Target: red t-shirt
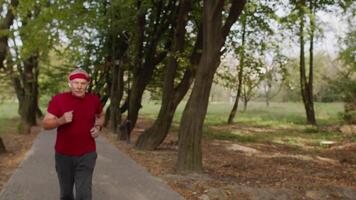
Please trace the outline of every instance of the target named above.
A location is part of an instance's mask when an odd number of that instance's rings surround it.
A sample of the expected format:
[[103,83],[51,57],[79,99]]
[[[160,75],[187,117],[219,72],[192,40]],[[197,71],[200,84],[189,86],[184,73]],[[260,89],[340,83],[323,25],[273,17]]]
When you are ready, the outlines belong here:
[[59,118],[66,112],[73,111],[73,117],[72,122],[62,125],[57,128],[57,137],[55,147],[56,152],[67,155],[72,156],[80,156],[86,153],[92,152],[96,151],[95,139],[91,137],[90,130],[94,126],[95,120],[96,115],[102,113],[102,106],[98,96],[88,93],[87,92],[83,98],[74,96],[71,92],[64,92],[66,93],[61,93],[53,97],[48,106],[47,111],[52,114]]

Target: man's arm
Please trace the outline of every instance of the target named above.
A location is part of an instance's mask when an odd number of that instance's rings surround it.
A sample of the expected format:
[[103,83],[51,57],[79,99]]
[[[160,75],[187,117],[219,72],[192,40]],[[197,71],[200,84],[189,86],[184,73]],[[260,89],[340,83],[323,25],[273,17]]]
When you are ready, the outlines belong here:
[[99,113],[101,114],[96,115],[95,123],[93,128],[90,131],[91,135],[93,138],[97,138],[99,136],[99,132],[100,132],[102,128],[104,123],[104,119],[105,117],[104,112]]
[[44,129],[48,130],[56,128],[64,124],[69,123],[72,121],[73,114],[71,113],[74,111],[70,111],[65,113],[59,118],[54,115],[50,113],[47,113],[43,120],[43,121],[42,125]]
[[98,126],[100,130],[103,126],[104,124],[105,115],[103,111],[99,114],[97,116],[96,114],[95,125],[97,128]]

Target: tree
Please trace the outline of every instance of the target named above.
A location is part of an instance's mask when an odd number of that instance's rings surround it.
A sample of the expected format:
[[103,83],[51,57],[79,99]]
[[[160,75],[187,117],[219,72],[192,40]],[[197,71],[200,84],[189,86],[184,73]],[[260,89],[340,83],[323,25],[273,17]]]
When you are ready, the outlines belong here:
[[245,60],[246,66],[249,66],[248,67],[245,71],[242,78],[243,80],[242,92],[243,102],[244,104],[243,111],[246,111],[248,102],[255,96],[255,89],[260,85],[261,81],[265,78],[265,74],[262,73],[262,69],[264,64],[261,59],[258,59],[251,56],[247,56]]
[[[189,0],[182,0],[180,3],[178,15],[176,22],[176,27],[174,33],[173,45],[167,60],[167,65],[165,70],[163,86],[162,104],[158,116],[153,125],[144,132],[137,140],[136,147],[140,149],[147,149],[151,150],[157,148],[162,143],[169,131],[176,108],[188,90],[189,87],[192,82],[192,69],[195,65],[195,63],[191,63],[193,67],[187,69],[183,79],[178,86],[175,86],[175,81],[177,78],[177,71],[179,66],[180,60],[185,60],[183,56],[185,44],[186,27],[188,20],[188,14],[192,6],[192,2]],[[200,38],[198,35],[196,44],[200,45]],[[196,55],[198,51],[193,51],[192,55]]]
[[[347,6],[350,2],[348,0],[342,1],[320,0],[291,0],[290,2],[293,7],[291,12],[288,17],[290,26],[296,25],[300,51],[299,56],[299,62],[300,84],[301,94],[304,106],[306,111],[307,123],[309,124],[316,125],[316,121],[314,107],[314,96],[313,92],[314,76],[314,46],[315,34],[318,27],[316,23],[316,12],[320,10],[328,10],[328,6],[335,5]],[[306,53],[305,49],[309,39],[309,61],[307,66],[306,62]],[[297,19],[298,23],[294,23]],[[307,73],[307,69],[309,70]]]
[[119,126],[121,123],[121,114],[120,103],[122,99],[124,91],[124,61],[127,51],[129,47],[129,39],[127,34],[128,30],[119,25],[115,24],[119,21],[122,16],[122,6],[117,1],[114,3],[109,5],[108,14],[109,29],[105,36],[107,37],[105,45],[108,49],[107,54],[107,62],[111,67],[111,75],[110,102],[110,128],[113,133],[119,133],[119,138],[122,139],[124,138],[124,134],[120,133]]
[[[288,72],[286,68],[286,66],[288,62],[288,58],[282,54],[279,46],[272,47],[272,51],[269,55],[272,57],[272,61],[270,65],[269,64],[265,64],[264,70],[265,69],[263,84],[263,90],[264,88],[266,106],[268,107],[270,104],[270,100],[274,97],[278,95],[282,88],[288,76]],[[274,86],[277,86],[278,88],[274,90],[273,89]]]
[[134,66],[132,81],[132,85],[130,89],[130,95],[128,107],[128,119],[130,123],[129,132],[131,132],[136,123],[141,106],[142,96],[145,89],[152,78],[156,66],[165,59],[172,43],[172,36],[174,28],[175,18],[177,14],[177,6],[176,1],[165,1],[161,0],[152,4],[152,7],[148,7],[148,3],[140,0],[137,0],[136,4],[138,13],[136,17],[137,23],[136,21],[137,30],[135,33],[135,38],[133,46],[134,50]]
[[244,69],[245,61],[244,63],[245,54],[244,50],[246,41],[246,32],[247,16],[243,16],[241,22],[242,20],[242,30],[241,47],[236,50],[239,52],[239,65],[237,66],[238,70],[238,78],[237,91],[234,104],[232,109],[229,115],[228,122],[228,124],[232,124],[238,108],[238,105],[241,94],[242,88],[242,83],[243,79]]
[[39,67],[40,60],[45,58],[55,39],[51,33],[50,24],[52,20],[52,10],[48,2],[40,1],[36,2],[28,1],[21,1],[18,6],[15,18],[16,18],[16,22],[11,29],[12,34],[11,39],[12,44],[10,53],[7,59],[7,71],[10,75],[14,86],[19,103],[19,113],[21,117],[21,127],[20,131],[24,133],[29,133],[31,126],[37,125],[37,118],[43,116],[38,104],[39,94],[39,89],[38,81],[40,66]]
[[314,109],[313,90],[314,66],[313,59],[313,49],[314,37],[315,23],[314,19],[315,15],[314,8],[313,4],[314,4],[313,0],[310,1],[310,6],[311,10],[310,10],[312,18],[310,18],[310,29],[311,27],[310,34],[310,52],[309,69],[308,80],[306,75],[305,52],[305,37],[304,39],[305,19],[306,1],[302,0],[297,3],[298,14],[299,18],[299,34],[300,56],[299,61],[300,59],[300,77],[301,93],[304,105],[306,111],[307,121],[308,124],[316,125],[315,113]]
[[356,47],[355,48],[356,36],[356,30],[355,21],[353,20],[355,16],[356,5],[355,3],[350,7],[351,13],[348,18],[348,24],[349,29],[344,39],[341,44],[343,45],[341,50],[339,54],[339,58],[338,59],[342,61],[343,65],[338,71],[336,78],[330,83],[334,86],[334,92],[342,94],[344,103],[344,119],[347,123],[352,124],[356,124],[356,101],[355,103],[356,95],[356,67],[355,63],[356,57],[355,53]]
[[4,68],[4,62],[8,53],[9,50],[8,41],[10,29],[14,21],[15,17],[15,11],[18,5],[18,1],[16,0],[11,0],[9,3],[2,0],[1,5],[0,3],[1,8],[6,7],[6,13],[5,18],[2,18],[0,22],[0,29],[1,33],[0,38],[0,69],[3,70]]
[[[241,39],[240,46],[234,50],[237,55],[238,55],[239,63],[236,67],[238,72],[235,101],[227,121],[228,124],[232,124],[237,112],[239,100],[242,95],[243,89],[244,87],[244,101],[247,106],[248,98],[252,93],[252,89],[258,86],[259,82],[261,81],[261,77],[249,77],[250,73],[259,74],[261,65],[259,65],[261,58],[265,52],[265,50],[270,44],[267,42],[272,34],[273,36],[273,31],[271,27],[271,22],[273,18],[275,18],[273,7],[273,3],[266,1],[249,1],[246,5],[240,19],[241,21]],[[245,70],[249,71],[249,75],[246,75]],[[253,80],[258,80],[256,85]]]
[[[19,113],[21,117],[21,132],[29,133],[31,126],[37,125],[36,121],[37,117],[42,115],[38,105],[38,81],[39,67],[38,65],[40,54],[45,52],[48,45],[44,45],[48,41],[48,37],[42,37],[50,35],[43,28],[47,23],[48,13],[40,11],[47,5],[40,2],[34,3],[26,1],[16,2],[18,1],[12,1],[7,7],[8,13],[5,22],[8,26],[3,26],[9,34],[4,37],[2,41],[7,52],[6,65],[1,62],[4,69],[12,80],[19,103]],[[11,38],[12,46],[8,47],[8,39]],[[21,41],[21,45],[16,44],[19,39]],[[17,22],[13,26],[9,26],[15,21]],[[35,35],[34,30],[38,31]],[[12,18],[11,22],[8,20]],[[41,20],[36,19],[41,18]]]
[[[6,73],[7,69],[5,65],[4,64],[4,60],[5,62],[7,55],[8,57],[9,47],[8,42],[10,34],[10,28],[13,24],[15,17],[15,11],[18,5],[18,1],[17,0],[13,0],[9,2],[2,1],[0,5],[2,9],[3,8],[6,8],[6,13],[4,18],[1,18],[0,23],[0,33],[1,31],[0,38],[0,65],[1,81],[2,87],[5,87],[10,86],[10,80],[6,78],[6,77],[10,74]],[[7,90],[2,88],[3,92]]]
[[[204,0],[203,7],[203,51],[196,74],[196,79],[191,94],[183,112],[179,133],[179,146],[177,164],[177,169],[180,171],[189,171],[202,172],[202,157],[201,146],[202,128],[206,113],[208,104],[209,95],[215,72],[220,63],[220,57],[222,53],[221,49],[232,26],[240,15],[246,2],[244,1],[230,1],[229,6],[225,6],[225,1]],[[228,12],[228,16],[223,24],[222,20],[223,14],[225,8],[230,8]]]

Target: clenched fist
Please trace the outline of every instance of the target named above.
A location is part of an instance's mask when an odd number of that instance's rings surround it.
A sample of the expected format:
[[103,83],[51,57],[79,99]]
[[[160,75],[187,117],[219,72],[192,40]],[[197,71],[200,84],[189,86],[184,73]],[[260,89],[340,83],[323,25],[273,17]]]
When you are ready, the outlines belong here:
[[73,111],[67,111],[69,112],[65,112],[58,120],[59,124],[61,125],[72,122],[73,118]]
[[101,127],[95,126],[90,130],[91,135],[93,138],[97,138],[99,136],[100,128]]

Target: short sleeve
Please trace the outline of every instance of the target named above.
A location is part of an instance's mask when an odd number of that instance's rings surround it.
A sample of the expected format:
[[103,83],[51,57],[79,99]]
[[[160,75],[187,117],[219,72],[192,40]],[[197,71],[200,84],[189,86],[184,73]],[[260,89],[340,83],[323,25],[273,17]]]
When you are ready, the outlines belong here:
[[52,114],[56,116],[57,117],[61,117],[60,109],[58,105],[58,97],[57,99],[55,95],[51,100],[48,105],[47,112]]

